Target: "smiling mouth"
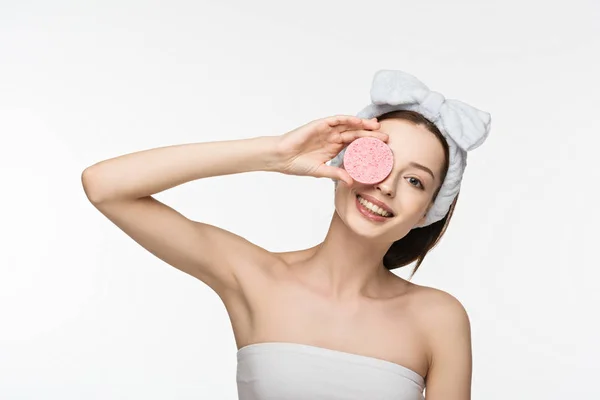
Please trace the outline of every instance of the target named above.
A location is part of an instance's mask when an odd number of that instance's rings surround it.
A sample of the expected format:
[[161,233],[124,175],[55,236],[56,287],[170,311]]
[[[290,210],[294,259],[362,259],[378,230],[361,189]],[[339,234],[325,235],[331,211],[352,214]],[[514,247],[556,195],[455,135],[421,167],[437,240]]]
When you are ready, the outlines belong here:
[[363,198],[359,195],[355,195],[359,203],[370,213],[376,216],[379,216],[385,218],[390,218],[394,216],[394,214],[389,212],[374,204]]

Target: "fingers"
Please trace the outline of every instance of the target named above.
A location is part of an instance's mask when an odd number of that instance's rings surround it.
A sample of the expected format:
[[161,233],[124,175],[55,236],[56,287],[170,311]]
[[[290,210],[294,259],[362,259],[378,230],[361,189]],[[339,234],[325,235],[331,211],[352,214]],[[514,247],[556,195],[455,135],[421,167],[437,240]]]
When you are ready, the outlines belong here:
[[329,126],[335,128],[341,132],[346,130],[359,129],[379,129],[379,123],[376,118],[368,119],[360,118],[356,116],[346,115],[337,115],[335,116],[325,118],[325,120]]
[[343,181],[350,187],[354,181],[345,169],[324,164],[323,163],[315,172],[314,176],[319,177],[323,177],[330,178]]
[[343,143],[349,143],[361,137],[373,137],[383,141],[387,142],[389,138],[388,134],[379,131],[359,130],[351,130],[340,133]]

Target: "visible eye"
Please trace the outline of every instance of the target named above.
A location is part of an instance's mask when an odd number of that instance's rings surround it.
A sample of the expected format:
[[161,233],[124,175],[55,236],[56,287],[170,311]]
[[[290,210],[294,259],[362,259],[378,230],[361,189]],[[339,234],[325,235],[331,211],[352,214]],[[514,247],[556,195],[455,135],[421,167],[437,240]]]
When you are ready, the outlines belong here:
[[424,189],[424,187],[422,183],[419,179],[412,177],[407,178],[413,180],[411,181],[417,183],[417,185],[415,185],[412,183],[411,184],[416,187],[419,187],[420,189]]

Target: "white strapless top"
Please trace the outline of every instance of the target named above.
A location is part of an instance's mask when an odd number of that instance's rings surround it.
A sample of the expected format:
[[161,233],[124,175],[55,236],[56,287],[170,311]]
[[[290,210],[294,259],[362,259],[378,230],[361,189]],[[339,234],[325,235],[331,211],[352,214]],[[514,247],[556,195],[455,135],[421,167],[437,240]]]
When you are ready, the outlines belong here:
[[424,400],[423,392],[425,388],[424,378],[416,372],[406,367],[385,360],[302,344],[291,343],[270,342],[249,345],[237,350],[237,384],[239,400],[393,400]]

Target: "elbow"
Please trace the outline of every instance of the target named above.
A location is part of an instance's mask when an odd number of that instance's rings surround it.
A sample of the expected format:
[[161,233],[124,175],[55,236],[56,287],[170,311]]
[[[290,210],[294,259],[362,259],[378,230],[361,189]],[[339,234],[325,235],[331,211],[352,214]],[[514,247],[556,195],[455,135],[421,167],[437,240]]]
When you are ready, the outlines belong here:
[[98,177],[95,175],[95,171],[92,166],[84,169],[81,175],[81,181],[84,192],[89,201],[93,204],[100,204],[104,199],[102,192],[99,187],[100,186]]

